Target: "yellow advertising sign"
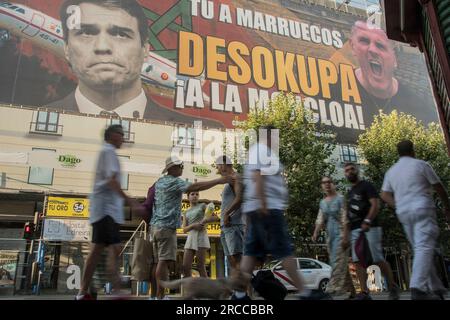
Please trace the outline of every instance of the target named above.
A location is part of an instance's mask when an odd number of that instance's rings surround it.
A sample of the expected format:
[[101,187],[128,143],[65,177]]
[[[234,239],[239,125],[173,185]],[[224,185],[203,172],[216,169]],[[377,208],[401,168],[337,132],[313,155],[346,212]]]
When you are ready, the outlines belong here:
[[84,198],[70,198],[52,197],[48,197],[47,205],[46,210],[46,216],[57,217],[85,218],[89,218],[89,200]]
[[[207,234],[210,235],[219,236],[221,231],[220,224],[221,223],[215,222],[213,223],[208,223],[206,227],[207,231]],[[183,231],[183,230],[184,229],[180,228],[178,229],[177,230],[177,235],[186,235]]]
[[[221,232],[220,224],[219,222],[216,222],[212,223],[208,223],[206,227],[207,231],[207,234],[210,235],[219,236]],[[188,210],[190,206],[189,202],[182,201],[182,210],[183,214],[186,210]],[[215,205],[213,215],[220,216],[220,205]],[[180,229],[177,229],[177,234],[180,235],[185,235],[182,228],[178,228]]]

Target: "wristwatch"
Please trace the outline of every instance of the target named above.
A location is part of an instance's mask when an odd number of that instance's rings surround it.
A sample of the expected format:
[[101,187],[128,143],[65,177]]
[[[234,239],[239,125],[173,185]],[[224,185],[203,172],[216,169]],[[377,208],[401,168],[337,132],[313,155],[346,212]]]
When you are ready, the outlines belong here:
[[371,225],[372,221],[371,220],[366,218],[366,219],[363,220],[363,222],[369,225]]

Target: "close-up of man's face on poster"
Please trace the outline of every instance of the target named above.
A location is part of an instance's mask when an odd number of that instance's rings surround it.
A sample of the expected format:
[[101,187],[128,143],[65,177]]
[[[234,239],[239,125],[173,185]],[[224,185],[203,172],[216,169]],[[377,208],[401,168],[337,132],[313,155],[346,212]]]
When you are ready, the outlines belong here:
[[397,62],[395,53],[392,42],[388,39],[385,32],[381,29],[370,27],[364,22],[358,20],[352,29],[351,41],[352,51],[360,65],[361,71],[361,75],[364,80],[369,92],[375,95],[380,92],[388,90],[394,78],[394,72],[397,67]]
[[271,98],[281,91],[292,92],[313,115],[314,123],[328,128],[339,143],[356,143],[359,136],[369,127],[380,110],[388,114],[394,110],[412,115],[428,124],[438,119],[423,55],[417,49],[389,40],[384,30],[368,22],[368,13],[353,15],[343,12],[331,19],[335,12],[324,7],[318,11],[316,7],[302,3],[295,4],[301,11],[276,2],[231,0],[210,2],[206,7],[197,1],[179,0],[158,1],[148,0],[74,0],[49,2],[42,0],[18,0],[14,3],[0,2],[0,30],[8,36],[0,37],[0,102],[81,114],[112,116],[192,126],[195,121],[201,121],[203,127],[235,130],[253,108],[265,108]]
[[132,16],[122,9],[111,7],[104,7],[90,3],[80,3],[81,23],[79,27],[68,31],[67,42],[65,46],[65,55],[79,81],[79,84],[88,87],[93,90],[113,90],[122,87],[130,87],[140,82],[140,72],[147,52],[146,47],[142,45],[137,18]]

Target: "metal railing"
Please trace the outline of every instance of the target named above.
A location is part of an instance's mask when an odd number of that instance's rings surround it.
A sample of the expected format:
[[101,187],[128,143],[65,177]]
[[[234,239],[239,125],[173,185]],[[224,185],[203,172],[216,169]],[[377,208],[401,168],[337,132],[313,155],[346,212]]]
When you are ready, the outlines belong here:
[[[30,124],[29,133],[38,134],[50,135],[55,136],[62,136],[63,132],[63,125],[55,124],[40,122],[30,122]],[[56,130],[51,130],[47,127],[54,126]],[[38,126],[43,125],[45,128],[42,129]]]
[[[138,232],[143,232],[147,233],[147,224],[145,221],[141,221],[141,222],[133,233],[129,240],[126,243],[121,251],[119,256],[121,256],[128,247],[135,237]],[[144,230],[141,230],[142,229]]]
[[[89,242],[76,242],[50,241],[42,239],[27,240],[9,239],[0,239],[3,245],[0,251],[0,257],[5,261],[14,260],[14,270],[8,274],[12,279],[7,284],[6,280],[0,283],[0,295],[5,294],[10,295],[33,294],[37,295],[50,293],[72,293],[74,289],[65,287],[63,283],[71,276],[67,271],[69,266],[78,266],[82,271],[89,248]],[[126,243],[120,255],[121,280],[123,288],[129,288],[138,295],[147,293],[147,283],[142,281],[132,282],[131,265],[134,248],[134,239],[138,236],[142,236],[141,232],[147,232],[146,222],[142,221]],[[109,282],[109,272],[106,268],[106,252],[103,252],[91,283],[92,292],[104,288],[105,294],[109,294],[112,286]],[[6,240],[14,241],[10,246]],[[20,247],[14,244],[21,243]]]
[[[147,224],[143,219],[124,246],[119,256],[123,256],[127,255],[131,256],[131,260],[132,262],[134,251],[134,245],[130,245],[134,242],[133,241],[138,234],[144,233],[144,238],[147,238]],[[146,285],[146,281],[136,281],[136,296],[139,296],[142,292],[146,293],[148,290]],[[132,278],[131,272],[130,271],[130,281]],[[125,252],[128,248],[129,252]],[[133,289],[132,287],[132,291],[133,293]]]

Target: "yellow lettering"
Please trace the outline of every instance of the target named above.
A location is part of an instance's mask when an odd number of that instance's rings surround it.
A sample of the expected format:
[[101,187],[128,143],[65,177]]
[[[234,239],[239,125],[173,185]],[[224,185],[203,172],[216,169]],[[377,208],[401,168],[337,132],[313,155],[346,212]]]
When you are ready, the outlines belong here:
[[[198,35],[193,33],[181,31],[179,33],[179,40],[178,73],[181,74],[194,77],[199,76],[203,73],[204,66],[203,63],[204,59],[203,54],[203,42],[202,37]],[[192,66],[191,63],[191,56],[192,58]]]
[[251,78],[251,70],[248,64],[242,56],[242,55],[249,56],[250,52],[247,46],[240,42],[234,41],[229,44],[228,49],[228,53],[232,61],[236,64],[235,66],[231,65],[229,67],[229,75],[232,81],[238,84],[244,85],[250,82]]
[[198,77],[206,70],[206,79],[215,80],[224,82],[231,81],[239,85],[245,85],[253,81],[259,88],[272,89],[276,86],[279,91],[289,91],[297,94],[302,93],[310,97],[321,96],[326,99],[331,99],[331,88],[340,80],[342,93],[340,97],[333,97],[334,99],[357,104],[362,103],[354,71],[351,65],[341,63],[338,68],[330,61],[277,50],[273,52],[266,47],[258,46],[251,49],[244,43],[237,41],[232,41],[227,44],[225,39],[209,36],[205,40],[198,34],[180,31],[179,40],[178,73],[185,76]]
[[227,81],[227,73],[223,71],[218,71],[218,63],[223,63],[227,60],[225,54],[219,54],[217,50],[220,47],[225,48],[225,40],[217,37],[207,36],[207,68],[206,70],[208,79],[211,79],[223,81]]
[[306,96],[307,95],[312,97],[318,95],[320,89],[317,68],[317,63],[315,58],[308,57],[308,67],[307,69],[305,58],[303,55],[297,55],[297,62],[298,74],[300,85],[300,90],[304,92]]
[[333,84],[337,83],[338,77],[336,66],[331,62],[326,60],[319,59],[318,62],[319,71],[321,82],[322,90],[322,94],[324,98],[331,98],[330,87],[331,84]]
[[357,104],[361,104],[361,100],[356,80],[353,68],[349,65],[344,64],[340,64],[341,87],[342,89],[342,100],[346,102],[350,102],[350,97],[353,97],[354,103]]
[[296,93],[300,93],[300,90],[298,86],[297,81],[293,73],[295,55],[291,53],[286,53],[286,57],[282,51],[276,50],[275,55],[277,69],[278,89],[281,91],[288,91],[288,82],[290,88],[292,92]]
[[272,54],[270,50],[264,47],[257,46],[253,48],[252,52],[253,74],[256,84],[261,87],[267,89],[274,87],[275,82],[274,63]]

